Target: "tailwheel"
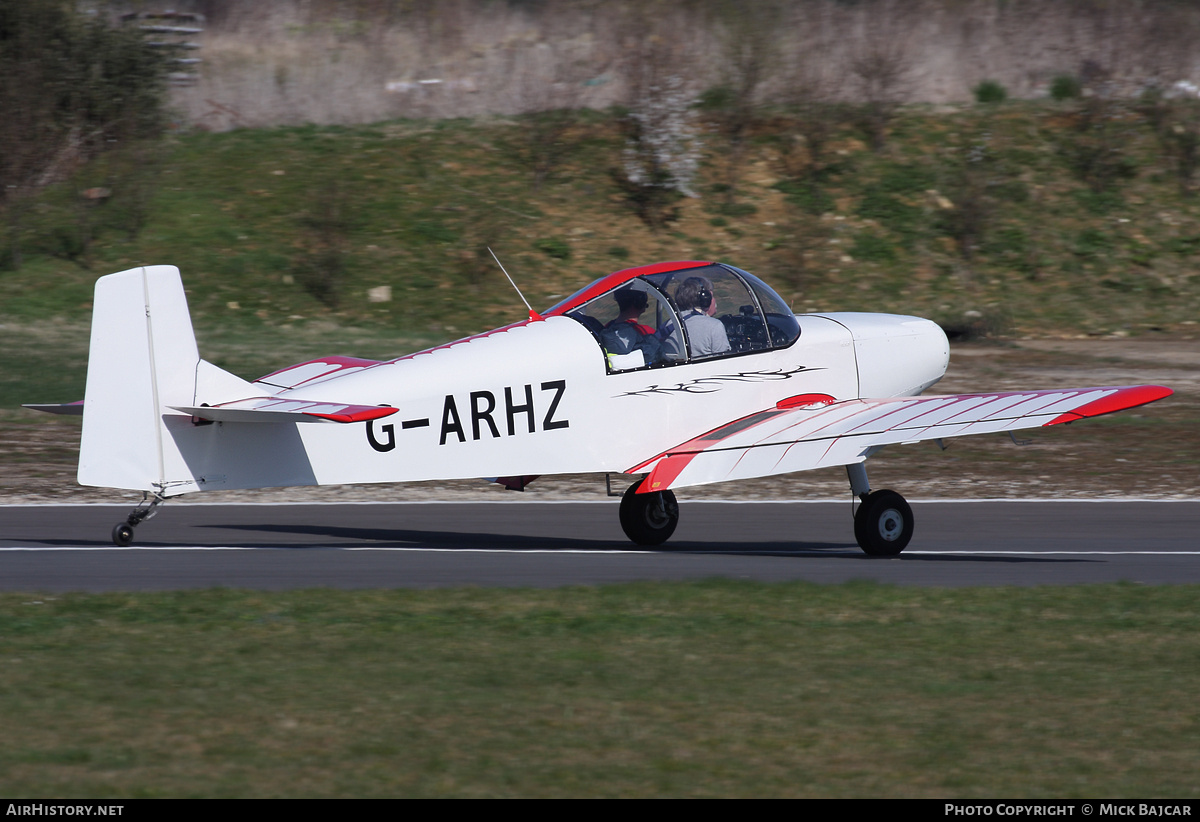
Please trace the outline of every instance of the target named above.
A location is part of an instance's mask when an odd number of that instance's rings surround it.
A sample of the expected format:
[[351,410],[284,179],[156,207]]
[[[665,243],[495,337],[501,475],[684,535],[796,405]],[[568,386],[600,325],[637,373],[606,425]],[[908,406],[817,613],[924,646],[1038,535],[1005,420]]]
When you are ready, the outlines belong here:
[[866,554],[873,556],[898,556],[908,544],[913,534],[914,524],[911,507],[900,494],[890,490],[878,490],[865,496],[855,515],[855,538]]
[[144,492],[142,502],[128,516],[126,520],[114,526],[111,535],[112,542],[119,547],[126,547],[132,544],[134,540],[134,529],[140,524],[156,515],[159,507],[167,499],[157,493]]
[[639,545],[659,545],[667,541],[673,533],[678,523],[679,515],[678,505],[674,494],[670,490],[643,494],[636,493],[643,481],[638,481],[629,487],[623,495],[620,506],[620,522],[623,530],[630,540]]

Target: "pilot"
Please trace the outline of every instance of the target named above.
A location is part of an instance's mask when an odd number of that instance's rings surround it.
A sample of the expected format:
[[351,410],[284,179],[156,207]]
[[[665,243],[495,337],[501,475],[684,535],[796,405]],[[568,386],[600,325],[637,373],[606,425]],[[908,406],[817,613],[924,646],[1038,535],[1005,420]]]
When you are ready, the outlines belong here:
[[712,315],[717,311],[712,282],[704,277],[694,276],[686,279],[675,292],[675,301],[681,313],[691,347],[692,357],[701,357],[729,352],[731,348],[724,324]]
[[619,308],[619,315],[607,324],[606,328],[622,323],[631,323],[642,335],[651,335],[655,333],[653,329],[639,322],[641,315],[648,309],[648,295],[643,291],[628,286],[615,291],[614,298]]

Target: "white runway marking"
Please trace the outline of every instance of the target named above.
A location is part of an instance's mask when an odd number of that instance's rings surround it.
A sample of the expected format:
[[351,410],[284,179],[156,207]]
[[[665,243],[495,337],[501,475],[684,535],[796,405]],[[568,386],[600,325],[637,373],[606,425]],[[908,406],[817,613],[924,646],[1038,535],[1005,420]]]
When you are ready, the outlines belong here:
[[[160,510],[164,511],[187,507],[299,507],[342,506],[521,505],[617,505],[617,497],[612,498],[567,500],[562,499],[440,500],[344,501],[282,502],[209,502],[168,500]],[[1188,497],[1156,498],[1130,497],[1076,498],[1058,497],[1051,498],[908,498],[909,504],[1034,503],[1079,503],[1083,504],[1142,503],[1200,503],[1200,498]],[[858,503],[848,497],[835,497],[792,499],[707,499],[703,498],[681,499],[681,503],[692,505],[720,504],[725,505],[821,505]],[[106,507],[125,509],[137,506],[140,501],[131,499],[125,502],[54,502],[0,503],[0,508]]]
[[[81,551],[143,552],[220,551],[292,551],[325,550],[353,552],[379,552],[512,554],[653,555],[712,553],[724,555],[834,556],[841,552],[858,554],[858,546],[848,544],[843,548],[824,551],[799,550],[768,551],[764,550],[694,549],[657,550],[647,549],[569,549],[461,548],[331,545],[298,545],[260,546],[98,546],[0,546],[0,553],[13,552],[47,553]],[[1200,556],[1200,551],[1181,550],[1177,551],[1143,550],[1111,551],[1007,550],[965,550],[907,550],[896,559],[917,555],[929,556],[1000,555],[1045,556]]]
[[[602,555],[625,554],[642,555],[654,553],[666,554],[675,553],[696,553],[687,551],[660,551],[613,549],[507,549],[457,548],[373,546],[319,545],[297,545],[259,546],[131,546],[126,547],[108,546],[56,546],[52,547],[32,546],[14,546],[0,547],[0,552],[19,552],[120,551],[137,552],[157,551],[166,552],[197,551],[300,551],[323,550],[367,552],[397,552],[515,554],[593,554]],[[761,552],[747,551],[742,553],[752,554]]]
[[903,555],[913,555],[917,554],[930,555],[1032,555],[1135,555],[1141,556],[1150,555],[1200,555],[1200,551],[1143,551],[1139,550],[1119,551],[1067,551],[1045,550],[968,550],[944,550],[936,551],[906,550]]

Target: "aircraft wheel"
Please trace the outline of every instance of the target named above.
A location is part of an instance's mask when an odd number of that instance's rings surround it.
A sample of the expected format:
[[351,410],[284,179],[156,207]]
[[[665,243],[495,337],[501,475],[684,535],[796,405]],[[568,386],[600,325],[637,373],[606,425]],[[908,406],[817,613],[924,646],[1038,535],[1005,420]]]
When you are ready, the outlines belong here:
[[132,544],[134,539],[134,529],[126,522],[121,522],[113,528],[111,536],[114,544],[120,547],[126,547]]
[[901,495],[891,490],[879,490],[869,494],[858,509],[855,516],[855,538],[866,554],[873,556],[898,556],[908,544],[913,534],[914,522],[911,508]]
[[667,541],[673,533],[677,525],[679,516],[678,506],[675,496],[671,491],[643,494],[636,494],[641,482],[636,482],[623,494],[620,506],[620,521],[623,530],[630,540],[639,545],[659,545]]

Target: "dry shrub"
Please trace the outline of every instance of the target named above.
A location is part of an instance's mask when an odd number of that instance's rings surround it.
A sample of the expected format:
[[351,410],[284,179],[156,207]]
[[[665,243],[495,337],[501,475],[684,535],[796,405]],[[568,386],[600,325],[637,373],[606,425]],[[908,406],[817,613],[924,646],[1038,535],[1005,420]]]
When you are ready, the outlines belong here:
[[531,173],[534,190],[539,190],[570,153],[572,146],[568,136],[575,119],[575,112],[580,106],[587,70],[586,63],[561,57],[549,43],[539,43],[531,49],[509,48],[510,106],[515,113],[527,115],[521,123],[521,135],[517,145],[517,159]]
[[754,126],[762,117],[763,90],[771,76],[779,74],[780,30],[783,17],[781,3],[768,0],[748,5],[730,0],[724,0],[716,5],[714,30],[720,45],[718,64],[718,84],[705,92],[701,99],[702,108],[728,146],[725,167],[725,189],[728,202],[732,202],[739,182],[746,143]]
[[778,142],[781,174],[788,180],[807,179],[814,182],[827,168],[827,147],[840,124],[840,112],[836,99],[842,72],[831,57],[835,52],[835,36],[824,23],[829,21],[805,16],[792,21],[792,27],[799,45],[784,65],[781,75],[783,81],[778,96],[791,116],[789,124],[782,132]]
[[909,7],[886,3],[872,16],[861,21],[861,30],[850,53],[846,67],[859,109],[859,120],[873,150],[880,151],[885,143],[887,129],[899,106],[910,98],[914,77],[914,64],[905,25],[909,20],[902,10]]
[[344,184],[334,170],[316,178],[310,197],[311,207],[300,218],[305,230],[305,248],[295,261],[293,267],[297,281],[313,297],[331,309],[339,307],[348,266],[350,219],[346,209],[349,198]]
[[700,153],[698,120],[695,109],[696,100],[686,79],[689,66],[687,49],[679,42],[670,39],[665,28],[655,28],[645,20],[635,16],[630,18],[623,67],[628,86],[628,114],[624,119],[625,145],[620,166],[610,170],[611,177],[624,194],[627,203],[644,223],[656,231],[678,217],[678,210],[674,204],[680,196],[696,196],[692,186],[699,167]]

